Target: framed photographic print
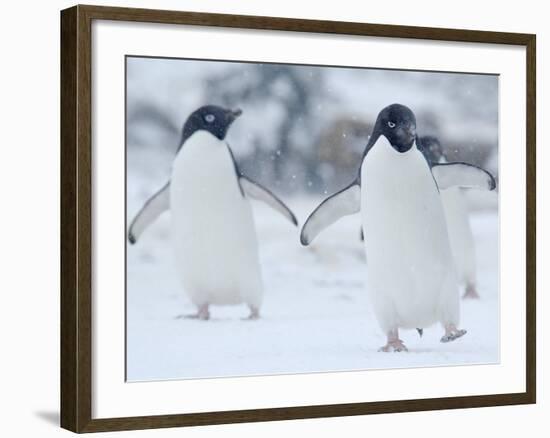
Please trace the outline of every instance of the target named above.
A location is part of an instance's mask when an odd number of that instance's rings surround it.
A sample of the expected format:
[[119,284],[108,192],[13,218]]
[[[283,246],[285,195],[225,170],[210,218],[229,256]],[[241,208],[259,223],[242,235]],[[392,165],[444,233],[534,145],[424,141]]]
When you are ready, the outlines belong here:
[[88,6],[76,6],[61,12],[61,256],[61,424],[76,433],[536,403],[535,211],[535,35],[525,34]]

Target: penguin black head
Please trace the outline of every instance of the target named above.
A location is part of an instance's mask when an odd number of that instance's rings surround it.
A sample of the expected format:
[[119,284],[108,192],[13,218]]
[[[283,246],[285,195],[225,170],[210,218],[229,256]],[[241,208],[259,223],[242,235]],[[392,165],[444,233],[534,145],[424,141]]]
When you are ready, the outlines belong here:
[[393,104],[384,108],[379,114],[377,118],[369,144],[367,149],[377,141],[380,135],[384,135],[395,150],[401,153],[407,152],[412,146],[416,138],[416,119],[414,113],[406,106],[399,104]]
[[186,140],[197,131],[204,130],[212,134],[220,140],[224,139],[230,126],[242,113],[241,109],[232,110],[213,105],[207,105],[201,107],[192,113],[188,118],[183,128],[182,139],[180,143],[180,148]]
[[418,138],[417,145],[419,150],[423,153],[427,160],[431,164],[435,164],[440,163],[442,158],[446,158],[445,157],[444,151],[440,142],[438,138],[433,136],[425,136]]

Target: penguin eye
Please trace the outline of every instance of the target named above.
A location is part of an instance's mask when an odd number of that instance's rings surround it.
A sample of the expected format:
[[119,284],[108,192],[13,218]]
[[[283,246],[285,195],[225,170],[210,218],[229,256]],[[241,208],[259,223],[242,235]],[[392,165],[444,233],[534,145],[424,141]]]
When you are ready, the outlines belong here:
[[387,122],[389,123],[387,123],[389,127],[393,129],[396,125],[394,122],[390,121]]
[[216,117],[212,114],[207,114],[204,118],[206,122],[210,123],[214,122],[215,118]]

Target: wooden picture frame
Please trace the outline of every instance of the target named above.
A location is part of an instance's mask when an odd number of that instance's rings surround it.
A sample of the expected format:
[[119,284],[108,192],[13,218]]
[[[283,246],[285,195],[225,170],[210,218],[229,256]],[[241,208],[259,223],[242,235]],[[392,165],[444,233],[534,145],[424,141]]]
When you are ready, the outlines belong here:
[[[88,6],[76,6],[61,12],[61,427],[76,432],[90,432],[156,428],[344,416],[536,403],[536,398],[536,183],[535,126],[536,98],[536,36],[528,34],[479,31],[265,17]],[[526,50],[526,145],[527,149],[526,236],[526,391],[519,393],[341,404],[166,415],[92,419],[92,158],[91,154],[92,112],[91,72],[92,66],[92,20],[106,20],[300,32],[378,37],[483,43],[524,46]]]

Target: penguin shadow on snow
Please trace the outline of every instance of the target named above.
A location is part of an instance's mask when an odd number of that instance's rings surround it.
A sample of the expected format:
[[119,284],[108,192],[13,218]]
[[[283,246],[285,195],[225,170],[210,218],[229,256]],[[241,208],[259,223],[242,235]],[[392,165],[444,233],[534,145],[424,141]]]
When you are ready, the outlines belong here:
[[225,140],[229,128],[242,113],[241,109],[231,110],[213,105],[207,105],[199,108],[188,117],[183,127],[181,139],[172,167],[172,172],[167,183],[145,203],[130,224],[128,235],[129,243],[135,244],[143,232],[164,212],[169,210],[171,215],[171,241],[174,247],[177,269],[185,292],[197,309],[196,313],[186,316],[191,319],[210,320],[210,305],[236,305],[244,303],[250,308],[249,320],[260,318],[260,310],[263,300],[263,289],[258,250],[258,241],[250,203],[251,199],[263,202],[280,214],[294,226],[298,225],[296,217],[286,204],[269,190],[241,173],[229,145]]
[[300,240],[304,246],[309,245],[320,232],[344,216],[360,213],[366,255],[367,285],[373,311],[382,331],[387,335],[387,343],[379,350],[385,352],[400,352],[408,350],[399,336],[399,329],[417,329],[418,333],[439,322],[445,329],[440,341],[444,343],[452,342],[466,334],[466,330],[459,328],[460,310],[458,283],[441,193],[445,190],[460,187],[494,190],[497,184],[491,174],[483,169],[466,163],[429,163],[419,145],[415,115],[410,108],[400,104],[392,104],[380,111],[363,154],[359,172],[349,185],[326,199],[310,214],[301,231]]
[[[231,324],[242,321],[245,322],[253,322],[258,320],[260,318],[240,317],[233,314],[229,315],[209,315],[208,319],[204,319],[199,317],[194,313],[188,312],[183,312],[172,317],[173,321],[178,321],[178,323],[184,322],[187,324],[192,325],[196,327],[202,326],[206,320],[210,324],[222,324],[229,323]],[[262,315],[261,320],[264,322],[271,320],[269,316]]]

